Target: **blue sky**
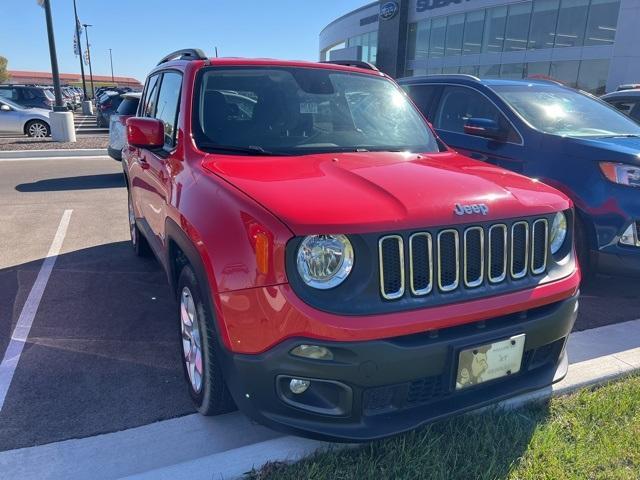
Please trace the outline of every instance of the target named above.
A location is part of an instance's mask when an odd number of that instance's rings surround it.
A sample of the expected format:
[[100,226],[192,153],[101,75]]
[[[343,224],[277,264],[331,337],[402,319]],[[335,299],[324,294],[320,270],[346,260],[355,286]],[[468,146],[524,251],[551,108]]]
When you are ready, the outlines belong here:
[[[263,57],[310,60],[318,60],[318,35],[324,26],[339,16],[367,3],[366,0],[96,0],[77,0],[80,22],[94,25],[89,31],[94,74],[110,75],[108,48],[113,48],[114,75],[132,76],[142,81],[148,72],[162,56],[171,51],[188,47],[199,47],[212,56],[217,45],[221,56]],[[9,58],[9,69],[50,71],[44,11],[34,0],[0,0],[0,55]],[[79,72],[79,60],[73,53],[73,0],[51,0],[53,18],[60,71],[67,73]]]

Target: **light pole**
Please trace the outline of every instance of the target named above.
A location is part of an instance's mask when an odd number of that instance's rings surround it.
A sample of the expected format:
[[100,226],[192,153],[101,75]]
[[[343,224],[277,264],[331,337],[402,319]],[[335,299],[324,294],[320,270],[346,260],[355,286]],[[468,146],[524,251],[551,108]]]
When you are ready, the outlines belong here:
[[44,8],[45,12],[48,39],[53,82],[55,97],[55,104],[50,115],[50,132],[53,140],[63,142],[76,142],[73,115],[63,106],[56,49],[53,28],[53,24],[50,4],[50,0],[37,0],[37,3]]
[[82,79],[84,99],[86,102],[88,99],[85,76],[83,61],[83,58],[81,45],[80,22],[78,18],[76,3],[76,0],[73,0],[74,11],[75,23],[75,29],[78,51],[80,62],[80,66]]
[[88,59],[90,73],[91,91],[92,98],[94,97],[95,93],[93,78],[92,71],[91,57],[89,44],[88,33],[88,27],[92,27],[94,25],[86,24],[82,24],[83,28],[84,27],[86,39],[86,47]]
[[113,67],[112,54],[112,50],[113,49],[109,48],[110,61],[111,69],[111,73],[112,83],[115,83],[114,78]]

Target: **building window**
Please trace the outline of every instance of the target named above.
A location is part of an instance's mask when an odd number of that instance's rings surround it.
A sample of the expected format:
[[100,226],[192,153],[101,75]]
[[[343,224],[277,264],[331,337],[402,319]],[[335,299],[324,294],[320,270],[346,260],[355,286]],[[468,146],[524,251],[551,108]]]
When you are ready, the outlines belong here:
[[521,51],[526,49],[528,37],[532,6],[531,2],[509,5],[508,10],[508,16],[506,26],[504,45],[504,51]]
[[479,65],[479,76],[482,78],[500,78],[500,70],[501,64],[496,64],[494,65]]
[[577,81],[580,61],[574,60],[569,61],[557,61],[551,63],[550,72],[550,78],[573,88],[577,88]]
[[513,64],[504,64],[501,66],[500,77],[510,79],[521,79],[524,77],[525,67],[524,63],[515,63]]
[[577,87],[582,90],[589,92],[595,95],[601,95],[605,93],[607,80],[609,69],[609,59],[600,59],[598,60],[585,60],[581,61],[578,76]]
[[589,12],[589,17],[587,23],[586,35],[584,45],[610,45],[614,43],[620,4],[620,0],[592,0]]
[[528,49],[535,49],[552,48],[554,45],[555,34],[560,0],[536,0],[533,5],[533,10],[532,14],[528,45]]
[[457,66],[450,66],[448,67],[443,67],[442,69],[442,73],[445,74],[458,74],[459,72],[459,67]]
[[462,66],[458,69],[460,74],[465,74],[469,75],[478,76],[478,71],[479,67],[475,65],[472,65],[468,66]]
[[526,78],[549,79],[549,74],[551,62],[546,62],[532,62],[527,64],[526,69]]
[[588,12],[589,0],[562,0],[561,2],[556,32],[555,47],[567,47],[582,46],[584,42],[584,36]]
[[378,32],[374,31],[368,33],[349,38],[346,43],[346,48],[361,46],[362,52],[359,60],[375,64],[377,59],[377,54]]
[[429,46],[429,57],[432,58],[443,57],[445,50],[445,44],[447,17],[440,17],[438,18],[432,19]]
[[449,15],[447,20],[446,43],[446,55],[461,55],[464,28],[465,14]]
[[482,49],[483,52],[502,52],[504,41],[504,35],[506,23],[507,10],[507,6],[499,6],[487,10],[485,21],[484,35]]
[[464,32],[463,49],[462,54],[477,54],[481,52],[485,15],[485,9],[466,13]]

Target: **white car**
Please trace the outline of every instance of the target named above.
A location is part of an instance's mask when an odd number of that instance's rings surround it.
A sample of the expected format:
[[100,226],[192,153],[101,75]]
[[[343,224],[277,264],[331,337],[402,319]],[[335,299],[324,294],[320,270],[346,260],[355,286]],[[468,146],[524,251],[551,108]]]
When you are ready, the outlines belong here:
[[50,115],[51,111],[38,108],[26,108],[5,98],[0,98],[0,133],[26,134],[30,137],[43,138],[50,135]]

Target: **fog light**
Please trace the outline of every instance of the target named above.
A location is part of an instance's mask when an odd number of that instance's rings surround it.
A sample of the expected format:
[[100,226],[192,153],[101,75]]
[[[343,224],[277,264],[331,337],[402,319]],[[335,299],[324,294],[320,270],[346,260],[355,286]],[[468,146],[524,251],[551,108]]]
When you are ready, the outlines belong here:
[[321,360],[333,360],[333,355],[331,351],[327,348],[322,346],[312,345],[303,345],[296,346],[290,353],[293,355],[305,358]]
[[632,246],[636,246],[640,247],[640,233],[638,230],[636,223],[632,223],[625,231],[622,235],[620,239],[620,243],[624,245]]
[[310,386],[311,382],[307,380],[297,379],[293,378],[295,379],[291,379],[289,386],[291,392],[297,395],[304,393]]

